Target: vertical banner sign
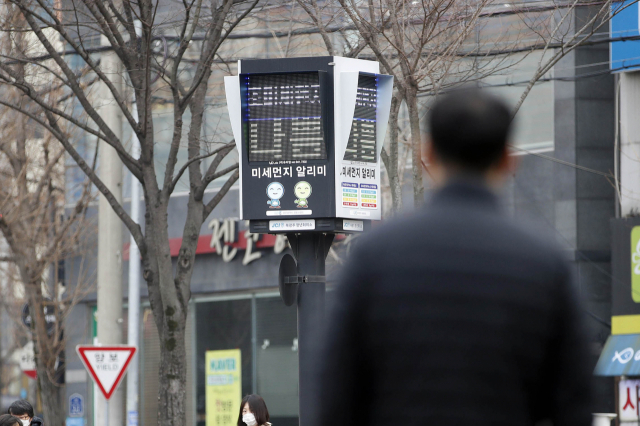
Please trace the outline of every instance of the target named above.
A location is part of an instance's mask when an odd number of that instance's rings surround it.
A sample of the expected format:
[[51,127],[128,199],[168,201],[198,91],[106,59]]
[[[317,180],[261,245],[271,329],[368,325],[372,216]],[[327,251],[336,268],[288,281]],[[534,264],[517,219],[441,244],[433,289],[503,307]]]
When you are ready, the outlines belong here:
[[229,350],[207,351],[205,359],[206,389],[206,426],[236,426],[242,395],[241,366],[241,351],[237,349]]
[[620,380],[619,385],[619,420],[622,422],[638,422],[639,418],[640,408],[638,407],[640,386],[640,380]]
[[631,283],[632,281],[631,292],[632,300],[637,303],[640,302],[640,226],[636,226],[632,228],[631,237]]

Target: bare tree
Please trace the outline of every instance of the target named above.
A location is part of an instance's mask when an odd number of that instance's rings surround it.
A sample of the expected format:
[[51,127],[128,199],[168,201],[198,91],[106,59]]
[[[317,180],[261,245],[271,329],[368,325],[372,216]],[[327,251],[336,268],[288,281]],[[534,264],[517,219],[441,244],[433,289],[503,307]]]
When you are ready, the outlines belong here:
[[[4,262],[14,265],[18,276],[13,280],[21,284],[3,295],[3,302],[13,318],[21,319],[19,309],[26,302],[32,319],[29,329],[24,330],[23,337],[33,341],[38,381],[45,417],[53,424],[63,424],[65,416],[60,364],[64,358],[64,318],[70,308],[86,295],[87,281],[78,278],[72,289],[67,287],[60,267],[66,260],[77,256],[86,242],[83,232],[90,230],[85,215],[88,206],[93,197],[87,180],[81,189],[82,194],[69,211],[65,205],[65,171],[64,148],[28,115],[39,116],[44,109],[17,87],[4,87],[0,112],[0,233],[8,245],[9,253]],[[2,28],[12,28],[11,32],[0,33],[0,51],[7,56],[23,57],[36,53],[37,49],[22,17],[16,7],[8,5],[2,17]],[[20,75],[23,82],[38,90],[48,107],[55,108],[56,99],[60,97],[60,88],[44,82],[38,69],[20,61],[11,68],[13,72]],[[58,124],[60,132],[69,137],[65,126]],[[17,105],[25,114],[7,105]]]
[[[14,100],[0,99],[0,104],[19,112],[41,126],[55,138],[111,206],[133,236],[140,250],[151,306],[162,343],[159,379],[159,425],[182,425],[185,421],[186,374],[185,331],[191,279],[199,233],[203,222],[238,178],[237,164],[223,165],[234,143],[203,139],[203,118],[207,93],[217,88],[211,80],[213,63],[223,42],[256,5],[259,0],[186,0],[182,1],[122,0],[69,0],[63,3],[43,0],[5,0],[5,4],[17,7],[30,33],[45,53],[39,56],[4,54],[0,60],[0,82],[19,91],[40,109],[35,111]],[[122,162],[143,187],[146,211],[145,230],[133,222],[125,209],[74,145],[74,139],[64,129],[63,124],[92,137],[114,149]],[[182,243],[174,272],[169,245],[167,210],[170,197],[184,175],[188,176],[189,194]],[[123,139],[107,125],[97,109],[93,89],[97,86],[106,87],[124,121],[141,143],[140,159],[134,158]],[[166,163],[159,167],[156,152],[158,141],[153,118],[154,106],[160,100],[172,110],[171,135]],[[26,80],[20,70],[25,63],[37,67],[50,83],[67,91],[67,102],[62,104],[49,101],[33,83]],[[117,77],[101,66],[99,54],[106,51],[116,56],[124,71]],[[218,179],[226,180],[212,199],[205,199],[205,191],[210,183]],[[67,59],[72,54],[81,65],[74,68]],[[58,49],[51,38],[62,40],[65,50]],[[137,115],[132,114],[130,98],[136,101]],[[43,65],[42,58],[53,61],[54,66]],[[187,159],[179,164],[180,154]],[[115,80],[125,81],[124,85],[116,84]],[[3,28],[13,34],[12,28]],[[99,37],[103,42],[97,47]]]
[[577,0],[569,1],[556,0],[551,12],[541,12],[533,13],[525,11],[518,11],[523,23],[530,27],[534,26],[540,14],[545,13],[549,17],[545,32],[536,31],[538,37],[532,47],[543,51],[538,64],[513,110],[513,114],[516,114],[537,82],[551,71],[558,61],[579,47],[590,42],[602,34],[603,28],[606,33],[605,42],[608,37],[608,24],[612,18],[638,1],[618,2],[611,0],[584,3]]
[[390,186],[393,210],[398,211],[402,205],[401,192],[402,170],[399,166],[402,148],[399,135],[403,132],[402,105],[407,107],[411,149],[414,204],[419,205],[424,199],[421,151],[420,118],[431,98],[464,83],[475,82],[481,85],[486,77],[509,73],[529,55],[535,52],[538,64],[514,110],[515,114],[537,82],[549,73],[560,59],[577,47],[592,40],[616,13],[629,5],[610,1],[586,2],[578,0],[552,0],[543,3],[509,2],[486,0],[338,0],[339,7],[336,11],[335,2],[299,2],[309,17],[308,25],[315,26],[322,37],[328,54],[334,54],[340,50],[330,35],[336,32],[344,36],[342,40],[346,55],[363,58],[373,58],[381,63],[383,71],[394,76],[395,88],[389,123],[389,136],[382,156]]

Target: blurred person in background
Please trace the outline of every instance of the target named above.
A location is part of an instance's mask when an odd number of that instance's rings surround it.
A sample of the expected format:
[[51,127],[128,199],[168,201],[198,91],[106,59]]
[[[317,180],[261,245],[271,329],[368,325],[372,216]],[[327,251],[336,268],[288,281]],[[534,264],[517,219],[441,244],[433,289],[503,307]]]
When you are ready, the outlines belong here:
[[241,401],[239,417],[237,422],[237,426],[271,426],[268,409],[264,400],[260,395],[255,394],[246,395]]
[[4,415],[0,415],[0,426],[21,426],[22,424],[20,419],[9,414],[2,414]]
[[570,275],[569,266],[558,247],[512,221],[501,208],[496,193],[516,168],[507,146],[511,125],[510,110],[502,101],[477,90],[454,93],[434,103],[429,118],[430,139],[425,147],[429,171],[436,188],[431,200],[412,215],[379,227],[359,241],[338,285],[335,308],[329,316],[325,345],[318,360],[319,412],[316,426],[391,425],[531,425],[544,420],[560,426],[587,426],[591,424],[588,350],[582,324],[582,315]]
[[17,400],[12,403],[9,407],[8,412],[9,414],[18,418],[21,422],[22,426],[43,426],[44,424],[43,420],[35,415],[33,407],[28,401],[24,400]]

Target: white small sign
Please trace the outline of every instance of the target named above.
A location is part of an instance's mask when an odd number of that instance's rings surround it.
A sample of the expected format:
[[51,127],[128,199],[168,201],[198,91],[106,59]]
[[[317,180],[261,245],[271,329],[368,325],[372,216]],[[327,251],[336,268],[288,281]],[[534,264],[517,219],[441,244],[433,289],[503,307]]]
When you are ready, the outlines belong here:
[[620,421],[623,422],[629,421],[630,422],[638,422],[639,418],[638,414],[640,410],[638,406],[639,401],[640,380],[620,380],[619,385],[619,405]]
[[33,341],[31,341],[24,346],[24,347],[19,350],[19,361],[20,367],[22,371],[35,371],[36,367]]
[[269,231],[287,231],[310,230],[315,230],[315,219],[289,219],[287,220],[269,220]]
[[305,216],[310,215],[312,214],[312,210],[302,209],[298,210],[284,210],[266,211],[266,215],[269,216]]
[[363,221],[357,220],[352,220],[344,219],[343,222],[343,230],[348,231],[362,232],[364,229]]

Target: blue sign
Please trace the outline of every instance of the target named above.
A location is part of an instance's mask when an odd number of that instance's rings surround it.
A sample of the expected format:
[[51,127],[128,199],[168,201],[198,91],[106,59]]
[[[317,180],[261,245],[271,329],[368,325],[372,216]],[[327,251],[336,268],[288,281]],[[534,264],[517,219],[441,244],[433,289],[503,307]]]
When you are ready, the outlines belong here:
[[[634,0],[629,0],[620,2],[614,1],[611,7],[612,18],[610,24],[610,37],[613,39],[638,36],[640,35],[639,26],[639,4]],[[610,47],[611,60],[610,65],[612,71],[624,71],[640,69],[640,40],[630,40],[626,41],[617,41],[611,42]]]
[[630,334],[626,335],[610,335],[602,351],[594,372],[595,375],[602,376],[640,376],[640,334]]
[[79,394],[75,393],[70,396],[69,401],[69,417],[82,417],[84,414],[84,398]]
[[84,426],[84,418],[80,417],[67,417],[66,420],[66,426]]
[[128,411],[127,420],[127,425],[130,426],[137,426],[138,424],[138,411],[136,410],[131,410],[133,411]]

